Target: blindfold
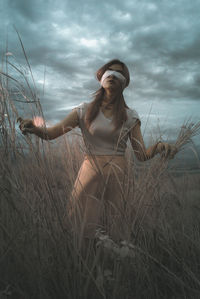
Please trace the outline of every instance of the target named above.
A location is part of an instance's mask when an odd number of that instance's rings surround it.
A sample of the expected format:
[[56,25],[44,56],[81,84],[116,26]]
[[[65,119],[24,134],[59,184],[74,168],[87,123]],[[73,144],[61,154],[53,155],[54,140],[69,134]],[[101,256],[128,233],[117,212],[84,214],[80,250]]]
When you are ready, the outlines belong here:
[[104,80],[108,77],[112,75],[119,79],[122,85],[123,90],[124,89],[126,85],[126,78],[119,72],[112,70],[109,70],[105,71],[105,72],[102,77],[100,83],[102,85]]

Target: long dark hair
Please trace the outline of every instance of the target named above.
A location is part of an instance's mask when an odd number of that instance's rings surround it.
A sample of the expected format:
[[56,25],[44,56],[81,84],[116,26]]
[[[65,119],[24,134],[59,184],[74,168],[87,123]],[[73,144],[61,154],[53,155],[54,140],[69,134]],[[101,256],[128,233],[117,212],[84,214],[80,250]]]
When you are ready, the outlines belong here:
[[[113,119],[112,121],[114,125],[115,130],[119,129],[122,125],[127,119],[127,115],[125,107],[126,108],[130,109],[129,108],[125,102],[123,95],[123,90],[117,95],[117,99],[114,99],[113,114]],[[93,101],[89,104],[86,115],[85,116],[85,123],[88,130],[92,122],[96,117],[98,114],[101,104],[102,103],[105,91],[103,87],[101,87],[94,93],[93,97],[94,97]],[[99,82],[104,73],[110,66],[114,64],[118,64],[122,65],[123,69],[123,75],[125,76],[126,80],[126,87],[128,86],[130,81],[130,77],[129,72],[127,67],[124,63],[117,59],[115,59],[110,61],[104,65],[96,72],[96,76]]]

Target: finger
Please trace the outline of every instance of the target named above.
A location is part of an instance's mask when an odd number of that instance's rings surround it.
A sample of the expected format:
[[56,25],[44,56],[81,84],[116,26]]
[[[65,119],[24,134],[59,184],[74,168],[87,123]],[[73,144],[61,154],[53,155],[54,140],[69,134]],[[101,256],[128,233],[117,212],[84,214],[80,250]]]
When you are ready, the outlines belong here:
[[23,121],[22,121],[19,126],[20,130],[23,130],[25,127]]
[[20,129],[23,129],[24,128],[24,124],[23,120],[21,120],[19,126]]
[[169,157],[169,159],[173,159],[175,155],[174,154],[170,154]]
[[173,159],[176,154],[177,154],[178,150],[175,146],[173,146],[170,154],[170,159]]
[[162,151],[164,155],[166,151],[166,147],[164,142],[162,145]]
[[20,123],[24,120],[20,117],[18,117],[17,120],[17,122],[21,122]]
[[23,123],[20,123],[19,127],[21,131],[25,128],[24,127]]
[[165,156],[168,157],[170,155],[171,149],[170,145],[168,144],[166,144],[165,152]]
[[175,152],[171,152],[169,156],[170,159],[173,159],[176,153]]
[[170,153],[170,145],[166,143],[164,143],[162,144],[162,148],[161,157],[164,158],[168,158],[168,157]]
[[163,144],[161,143],[160,142],[157,146],[157,152],[161,154],[163,150]]
[[33,121],[31,120],[24,122],[24,127],[27,128],[33,128],[34,126]]
[[23,128],[22,130],[22,134],[26,135],[27,133],[32,134],[34,133],[34,130],[30,128]]
[[33,134],[34,132],[34,128],[29,128],[28,131],[28,133]]
[[166,145],[167,144],[163,143],[161,145],[161,156],[164,157],[166,156]]
[[173,150],[175,154],[178,153],[178,149],[175,145],[173,148]]

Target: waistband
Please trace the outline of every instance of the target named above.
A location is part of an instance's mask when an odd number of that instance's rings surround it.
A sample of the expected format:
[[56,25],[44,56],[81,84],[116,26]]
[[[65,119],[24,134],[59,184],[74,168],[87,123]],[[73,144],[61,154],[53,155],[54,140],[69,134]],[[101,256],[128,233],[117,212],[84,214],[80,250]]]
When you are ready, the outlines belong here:
[[89,155],[85,154],[84,158],[125,158],[125,155]]
[[126,160],[124,155],[85,155],[84,158],[84,160],[88,160],[93,161],[97,160],[98,161],[122,161]]
[[100,165],[104,167],[110,165],[116,165],[120,166],[124,168],[125,167],[127,163],[127,158],[126,160],[125,156],[116,155],[116,156],[107,155],[103,155],[93,156],[85,155],[84,160],[86,163],[87,161],[92,165]]

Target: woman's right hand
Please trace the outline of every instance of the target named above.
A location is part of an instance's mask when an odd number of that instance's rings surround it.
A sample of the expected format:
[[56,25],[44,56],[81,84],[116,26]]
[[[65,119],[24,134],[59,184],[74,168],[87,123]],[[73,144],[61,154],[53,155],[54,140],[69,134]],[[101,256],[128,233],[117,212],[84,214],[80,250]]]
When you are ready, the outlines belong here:
[[19,127],[22,133],[22,134],[26,135],[27,133],[34,134],[36,130],[36,125],[35,127],[34,123],[32,119],[22,119],[20,116],[17,120],[17,122],[21,122],[20,123]]

